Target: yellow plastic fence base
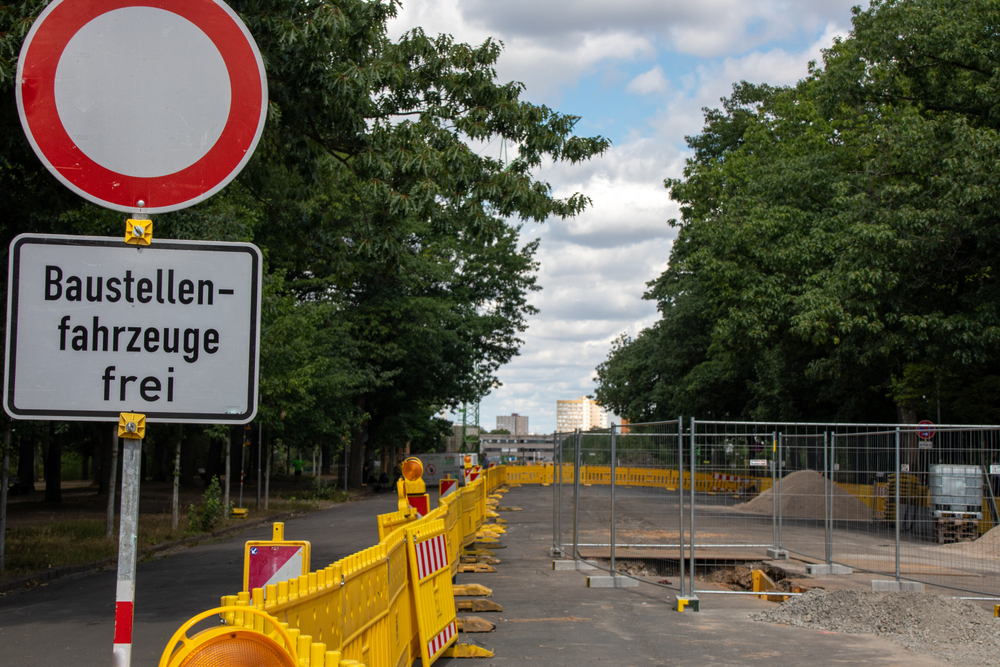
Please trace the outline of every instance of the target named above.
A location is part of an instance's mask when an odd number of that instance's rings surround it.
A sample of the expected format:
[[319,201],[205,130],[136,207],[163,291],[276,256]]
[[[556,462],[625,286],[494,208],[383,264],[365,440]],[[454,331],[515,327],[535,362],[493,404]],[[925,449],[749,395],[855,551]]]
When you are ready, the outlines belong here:
[[474,598],[476,599],[458,600],[455,601],[456,607],[456,611],[481,613],[488,612],[503,612],[503,606],[490,600],[486,600],[481,598]]
[[455,596],[482,596],[489,597],[493,595],[493,590],[480,584],[455,584],[453,587],[453,592]]
[[462,564],[458,566],[458,572],[463,573],[496,573],[497,571],[495,567],[485,564]]
[[456,620],[458,632],[463,633],[481,633],[494,631],[496,627],[495,624],[481,617],[461,617]]
[[494,657],[494,653],[482,647],[469,644],[454,644],[442,653],[442,657],[453,658],[490,658]]
[[518,507],[498,507],[496,508],[498,512],[515,511],[522,511],[522,508]]

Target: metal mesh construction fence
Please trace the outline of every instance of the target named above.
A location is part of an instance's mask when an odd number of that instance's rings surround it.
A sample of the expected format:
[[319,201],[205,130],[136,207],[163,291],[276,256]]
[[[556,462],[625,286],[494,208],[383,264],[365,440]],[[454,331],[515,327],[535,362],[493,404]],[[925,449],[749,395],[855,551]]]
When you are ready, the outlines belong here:
[[789,553],[807,563],[833,565],[985,595],[1000,595],[1000,530],[991,532],[1000,522],[996,498],[1000,489],[1000,426],[959,426],[703,422],[678,420],[556,435],[553,477],[553,548],[568,555],[597,562],[621,575],[664,575],[660,582],[679,589],[682,595],[713,592],[700,584],[696,574],[735,563],[780,558]]

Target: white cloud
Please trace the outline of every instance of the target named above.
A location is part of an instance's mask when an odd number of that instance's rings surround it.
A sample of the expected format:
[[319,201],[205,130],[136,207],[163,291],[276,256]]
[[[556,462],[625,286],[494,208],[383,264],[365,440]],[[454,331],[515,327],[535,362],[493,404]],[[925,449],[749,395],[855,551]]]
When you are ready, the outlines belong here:
[[[683,137],[702,131],[704,107],[717,107],[738,80],[789,86],[807,73],[807,61],[820,59],[820,49],[831,45],[834,34],[847,35],[853,0],[760,0],[750,3],[740,0],[620,0],[614,4],[599,0],[404,0],[399,17],[390,24],[391,37],[419,25],[429,34],[448,33],[460,42],[479,43],[491,36],[502,41],[505,47],[496,68],[500,80],[526,83],[525,99],[558,108],[563,97],[573,96],[573,108],[566,108],[606,134],[623,127],[614,147],[603,156],[579,165],[547,164],[536,174],[562,198],[582,191],[594,204],[575,219],[525,225],[523,238],[540,238],[538,282],[544,289],[531,297],[541,313],[530,320],[521,354],[499,372],[502,385],[481,402],[481,424],[492,428],[497,414],[528,414],[533,431],[551,431],[555,423],[555,401],[594,392],[594,368],[607,357],[611,341],[624,331],[633,336],[657,320],[655,303],[641,299],[647,283],[665,270],[675,232],[665,222],[679,213],[662,184],[665,177],[681,177],[686,151]],[[600,91],[578,90],[585,76],[600,82]]]
[[664,73],[663,69],[660,65],[656,65],[651,69],[633,78],[626,88],[626,92],[644,95],[654,93],[665,94],[669,89],[669,82]]

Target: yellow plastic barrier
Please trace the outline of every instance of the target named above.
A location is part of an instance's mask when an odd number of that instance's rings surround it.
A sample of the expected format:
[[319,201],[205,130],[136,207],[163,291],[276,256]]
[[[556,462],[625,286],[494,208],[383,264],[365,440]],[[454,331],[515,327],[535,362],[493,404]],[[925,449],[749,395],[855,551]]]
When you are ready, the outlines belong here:
[[404,510],[376,516],[377,517],[380,541],[384,540],[391,533],[401,527],[409,524],[421,518],[418,512],[412,507],[408,507]]
[[[486,515],[486,496],[508,481],[504,465],[487,470],[477,481],[440,500],[439,506],[422,518],[410,509],[378,516],[380,543],[311,573],[223,598],[221,607],[199,614],[179,628],[161,656],[160,667],[196,667],[202,665],[244,665],[236,658],[242,650],[253,651],[255,665],[266,667],[343,667],[362,665],[370,667],[406,667],[420,657],[424,667],[429,667],[456,638],[455,609],[451,578],[457,571],[462,547],[473,543]],[[214,615],[222,615],[225,625],[209,628],[190,637],[186,634],[196,625]]]
[[415,602],[416,618],[420,646],[419,651],[424,667],[428,667],[457,639],[456,612],[451,579],[452,575],[448,560],[444,520],[425,521],[405,529],[409,562],[410,582]]

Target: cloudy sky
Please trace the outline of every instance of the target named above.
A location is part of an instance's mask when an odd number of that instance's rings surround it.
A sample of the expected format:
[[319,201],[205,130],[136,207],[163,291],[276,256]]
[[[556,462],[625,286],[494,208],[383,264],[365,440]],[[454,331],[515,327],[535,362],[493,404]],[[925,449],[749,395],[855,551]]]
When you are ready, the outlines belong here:
[[[515,412],[528,416],[534,433],[554,430],[556,401],[594,393],[595,366],[606,358],[612,340],[623,332],[633,335],[656,320],[655,305],[641,298],[647,283],[665,270],[674,232],[665,222],[679,214],[663,185],[663,178],[680,176],[687,153],[684,137],[702,130],[702,107],[716,107],[737,80],[789,85],[806,75],[809,60],[819,60],[821,50],[849,32],[852,2],[836,0],[617,0],[403,0],[402,12],[390,27],[393,37],[419,25],[429,34],[448,33],[463,42],[478,43],[491,36],[502,41],[505,48],[497,69],[500,80],[524,82],[526,99],[582,118],[576,127],[578,135],[602,135],[612,140],[613,148],[602,157],[578,166],[551,165],[537,175],[563,197],[580,191],[593,199],[593,206],[578,218],[524,226],[524,239],[541,238],[539,283],[543,288],[532,300],[541,313],[531,318],[520,356],[500,371],[502,385],[481,402],[481,425],[493,429],[496,416]],[[492,144],[483,151],[500,151]]]

